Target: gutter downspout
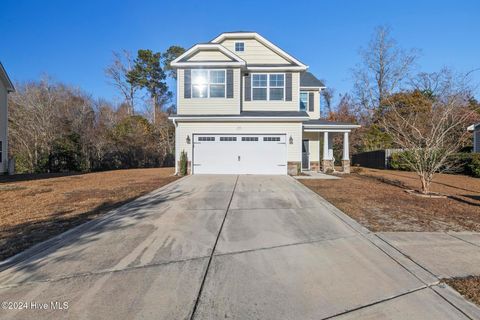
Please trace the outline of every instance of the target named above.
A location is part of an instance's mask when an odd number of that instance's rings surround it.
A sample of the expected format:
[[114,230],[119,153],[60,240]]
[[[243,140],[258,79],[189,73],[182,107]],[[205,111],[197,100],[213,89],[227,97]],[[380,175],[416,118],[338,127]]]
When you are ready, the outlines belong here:
[[177,154],[177,130],[178,124],[175,119],[174,117],[172,120],[172,121],[174,125],[175,129],[175,155],[174,159],[175,163],[175,175],[178,175],[178,171]]

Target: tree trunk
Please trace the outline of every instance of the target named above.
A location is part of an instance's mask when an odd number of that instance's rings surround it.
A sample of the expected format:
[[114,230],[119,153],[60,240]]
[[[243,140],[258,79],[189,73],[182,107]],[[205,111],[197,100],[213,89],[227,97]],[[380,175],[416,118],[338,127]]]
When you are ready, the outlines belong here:
[[420,176],[421,180],[421,192],[424,194],[429,194],[430,191],[429,190],[431,182],[431,180],[427,177],[424,175],[422,175]]

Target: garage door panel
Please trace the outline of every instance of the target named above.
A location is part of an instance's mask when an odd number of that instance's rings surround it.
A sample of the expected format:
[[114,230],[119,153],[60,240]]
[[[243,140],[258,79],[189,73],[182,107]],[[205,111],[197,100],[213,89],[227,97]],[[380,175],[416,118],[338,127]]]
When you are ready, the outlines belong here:
[[285,134],[260,135],[248,135],[217,134],[213,135],[194,135],[193,172],[197,174],[216,174],[286,174],[287,170],[286,165],[286,138]]

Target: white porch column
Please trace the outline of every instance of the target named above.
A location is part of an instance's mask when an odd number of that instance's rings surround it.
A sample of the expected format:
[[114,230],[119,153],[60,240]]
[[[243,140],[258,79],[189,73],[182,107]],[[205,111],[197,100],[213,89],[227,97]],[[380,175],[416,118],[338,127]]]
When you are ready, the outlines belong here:
[[334,160],[333,147],[333,133],[331,134],[329,134],[328,141],[328,152],[329,160]]
[[344,132],[343,147],[342,167],[343,173],[350,173],[350,168],[349,149],[349,132]]
[[344,132],[343,147],[343,156],[342,160],[349,160],[349,134],[348,132]]
[[325,172],[334,171],[333,154],[333,143],[332,139],[333,137],[328,133],[330,132],[324,132],[323,152],[322,167],[322,171]]
[[329,134],[328,132],[324,132],[324,136],[323,153],[323,160],[331,160],[329,150],[329,143],[330,139],[329,138]]

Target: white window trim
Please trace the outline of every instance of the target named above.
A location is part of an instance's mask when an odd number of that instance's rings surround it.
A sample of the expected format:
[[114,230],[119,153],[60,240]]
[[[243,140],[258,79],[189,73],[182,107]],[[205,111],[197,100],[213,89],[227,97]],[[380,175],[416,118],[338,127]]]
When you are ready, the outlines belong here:
[[[234,51],[237,52],[245,52],[245,42],[241,41],[236,41],[238,42],[234,42]],[[243,50],[241,51],[237,51],[236,48],[237,44],[243,44]]]
[[[277,72],[270,73],[265,72],[261,73],[252,73],[251,76],[251,101],[269,101],[276,102],[287,101],[285,100],[286,88],[286,74],[284,73],[275,73]],[[265,100],[257,100],[253,99],[253,88],[254,90],[253,81],[253,76],[256,75],[261,75],[263,74],[267,75],[267,86],[265,87],[261,86],[263,87],[256,86],[255,88],[266,88],[267,90],[267,99]],[[283,75],[284,80],[283,87],[283,99],[281,100],[270,100],[270,88],[282,88],[280,87],[270,87],[270,75]]]
[[300,107],[301,100],[301,96],[302,94],[306,94],[307,96],[307,100],[306,107],[304,111],[307,112],[311,112],[313,111],[309,111],[309,92],[307,91],[300,91],[299,96],[299,111],[302,111]]
[[[207,91],[207,96],[205,97],[194,97],[193,94],[194,90],[193,88],[195,84],[194,85],[193,78],[193,74],[191,77],[191,98],[194,99],[226,99],[227,95],[227,76],[226,69],[192,69],[192,73],[196,70],[208,71],[207,72],[208,76]],[[224,73],[224,78],[225,80],[223,84],[224,86],[224,96],[222,97],[210,97],[210,85],[222,85],[222,83],[211,83],[210,80],[210,72],[212,71],[223,71]]]

